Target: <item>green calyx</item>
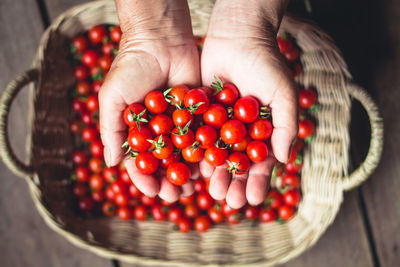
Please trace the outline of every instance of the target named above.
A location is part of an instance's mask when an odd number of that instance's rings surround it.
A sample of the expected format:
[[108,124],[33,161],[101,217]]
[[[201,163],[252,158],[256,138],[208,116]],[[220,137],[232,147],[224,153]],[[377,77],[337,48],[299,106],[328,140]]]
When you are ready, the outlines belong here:
[[151,143],[153,145],[155,146],[150,150],[153,151],[157,149],[161,149],[165,147],[166,145],[162,137],[162,135],[160,135],[157,141],[151,140],[152,139],[147,139],[147,141]]
[[194,114],[198,109],[200,105],[205,104],[205,102],[200,102],[194,105],[192,105],[188,107],[187,106],[187,110],[192,114]]
[[138,115],[131,110],[129,109],[130,114],[132,117],[132,121],[135,121],[137,126],[138,130],[141,131],[140,126],[140,122],[148,123],[148,120],[142,117],[145,113],[147,110],[145,109],[140,113]]
[[181,128],[178,124],[177,129],[178,129],[178,133],[172,132],[172,134],[177,135],[184,135],[188,133],[190,124],[191,124],[192,120],[191,120],[183,127],[185,128]]
[[223,90],[223,82],[216,76],[214,76],[215,81],[211,83],[211,88],[215,89],[214,94],[213,92],[213,96],[217,94],[221,91]]

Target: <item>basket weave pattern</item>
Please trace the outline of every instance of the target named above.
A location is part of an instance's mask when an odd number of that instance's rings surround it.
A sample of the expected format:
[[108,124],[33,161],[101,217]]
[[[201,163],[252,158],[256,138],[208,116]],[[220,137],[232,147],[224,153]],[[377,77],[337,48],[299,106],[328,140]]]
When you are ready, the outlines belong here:
[[[106,23],[118,24],[113,1],[102,0],[75,7],[62,14],[45,33],[39,46],[34,65],[40,71],[30,71],[9,85],[1,99],[0,143],[2,156],[8,166],[16,173],[25,177],[29,183],[33,199],[39,211],[50,227],[77,245],[105,257],[113,257],[124,261],[161,266],[192,266],[201,264],[239,266],[245,264],[266,266],[284,262],[299,254],[316,242],[336,216],[342,201],[343,191],[360,184],[376,166],[381,154],[383,129],[374,103],[360,88],[353,84],[345,62],[329,37],[313,25],[287,17],[282,20],[281,31],[289,32],[302,50],[301,58],[304,73],[296,80],[299,84],[317,89],[320,109],[312,114],[317,122],[316,135],[305,153],[301,185],[303,198],[295,217],[286,223],[254,224],[248,221],[235,226],[217,225],[204,234],[195,233],[183,234],[172,230],[172,223],[122,221],[117,218],[92,217],[84,218],[75,211],[69,176],[72,170],[72,164],[69,160],[73,150],[69,126],[71,111],[67,92],[74,84],[68,53],[65,48],[68,39],[96,24]],[[9,108],[16,93],[29,81],[39,81],[32,91],[34,101],[32,131],[30,146],[30,162],[27,166],[16,158],[8,145],[6,121]],[[351,97],[358,99],[365,107],[370,117],[372,133],[370,151],[364,164],[352,174],[348,174],[349,125],[350,119]],[[205,34],[213,4],[210,0],[198,1],[192,0],[190,4],[193,28],[196,35]]]

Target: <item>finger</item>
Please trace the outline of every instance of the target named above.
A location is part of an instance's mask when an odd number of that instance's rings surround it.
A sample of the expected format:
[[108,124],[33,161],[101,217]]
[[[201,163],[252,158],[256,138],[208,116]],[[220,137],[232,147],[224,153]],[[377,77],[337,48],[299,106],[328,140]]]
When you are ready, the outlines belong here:
[[194,37],[193,40],[193,45],[189,45],[183,50],[184,56],[174,58],[170,69],[168,81],[168,87],[170,87],[179,84],[184,84],[191,87],[195,87],[200,86],[200,66],[199,59],[198,50],[194,43]]
[[216,167],[210,179],[209,192],[212,197],[217,200],[221,200],[225,199],[228,189],[231,178],[231,176],[228,171],[225,165],[221,165],[223,166]]
[[204,159],[202,159],[199,164],[199,167],[201,175],[206,178],[210,178],[214,172],[215,169],[216,168],[211,165],[207,163],[208,162]]
[[130,159],[125,161],[125,165],[129,175],[132,181],[137,188],[144,194],[150,197],[154,197],[159,193],[160,189],[160,185],[158,179],[156,179],[153,175],[149,175],[143,174],[137,169],[134,159]]
[[188,197],[192,195],[194,193],[195,189],[194,190],[194,185],[193,181],[189,180],[186,184],[182,185],[182,191],[181,195],[184,197]]
[[266,196],[267,189],[269,188],[270,180],[270,175],[272,171],[275,161],[274,156],[270,155],[265,161],[258,163],[253,163],[250,168],[247,182],[246,191],[245,195],[249,204],[254,206],[258,205],[264,201]]
[[232,177],[232,181],[229,187],[226,197],[226,201],[228,205],[229,206],[234,209],[238,209],[245,205],[247,201],[245,191],[246,193],[246,182],[248,178],[248,173],[243,173],[245,174],[236,174]]
[[158,194],[160,198],[170,203],[172,203],[178,200],[181,192],[180,188],[174,185],[170,182],[168,180],[165,176],[163,177],[161,177],[160,186],[160,190],[159,194]]

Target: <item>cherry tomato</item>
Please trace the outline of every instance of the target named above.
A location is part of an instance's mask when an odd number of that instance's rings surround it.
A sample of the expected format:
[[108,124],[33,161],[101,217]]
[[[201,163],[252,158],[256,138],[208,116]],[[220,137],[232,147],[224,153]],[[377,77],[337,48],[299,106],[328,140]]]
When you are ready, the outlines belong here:
[[74,99],[72,103],[72,108],[75,112],[80,113],[84,112],[85,110],[86,112],[86,106],[84,102],[79,99]]
[[155,221],[164,221],[166,220],[168,215],[166,207],[164,207],[160,204],[157,204],[153,205],[151,210],[152,214],[153,217]]
[[314,131],[315,130],[314,125],[310,120],[304,119],[302,120],[300,120],[299,125],[298,136],[299,138],[304,139],[311,137],[313,135]]
[[185,206],[185,216],[189,218],[194,218],[198,216],[200,212],[198,206],[197,206],[193,204],[189,204]]
[[161,135],[154,138],[152,145],[151,143],[151,149],[153,156],[157,158],[158,159],[166,159],[172,154],[173,150],[173,146],[172,142],[170,138],[166,136]]
[[282,179],[282,187],[287,188],[292,188],[294,189],[299,188],[300,184],[300,180],[299,176],[293,173],[287,173]]
[[88,163],[89,167],[90,170],[95,173],[101,173],[103,169],[104,165],[104,163],[102,159],[96,158],[91,158]]
[[246,206],[246,207],[244,211],[245,218],[249,220],[255,220],[259,215],[259,208],[254,206]]
[[180,196],[179,198],[179,202],[183,205],[193,204],[192,203],[194,202],[195,198],[194,194],[190,195],[192,196],[184,197]]
[[112,190],[111,186],[108,186],[105,190],[105,194],[107,199],[110,200],[114,201],[115,195],[114,191]]
[[79,80],[84,80],[88,78],[89,76],[89,71],[86,67],[82,65],[79,65],[75,67],[74,72],[74,77]]
[[89,180],[90,176],[90,171],[86,166],[82,165],[75,168],[75,174],[78,182],[87,182]]
[[103,191],[99,190],[94,190],[93,192],[92,190],[91,197],[95,202],[99,203],[104,201],[105,197],[105,195]]
[[196,231],[200,232],[204,232],[208,230],[211,226],[211,221],[209,217],[205,215],[204,215],[197,217],[194,222],[194,227]]
[[89,211],[93,209],[94,204],[93,200],[89,197],[84,197],[79,200],[79,208],[84,211]]
[[200,209],[205,210],[207,210],[213,207],[214,203],[214,199],[206,192],[200,192],[197,197],[197,205]]
[[103,44],[101,50],[104,55],[108,55],[115,56],[115,55],[118,50],[117,46],[112,42],[107,42]]
[[208,215],[213,222],[217,224],[222,223],[224,219],[224,216],[220,208],[212,207],[212,208],[208,210]]
[[104,81],[105,77],[105,72],[101,67],[96,65],[90,68],[90,74],[92,79],[96,81]]
[[78,121],[73,121],[72,123],[71,121],[70,128],[71,132],[77,134],[81,132],[82,128],[82,126],[80,122]]
[[122,206],[118,208],[117,213],[118,217],[122,220],[130,220],[132,217],[132,211],[129,207],[125,206]]
[[295,149],[292,149],[290,157],[288,162],[285,166],[285,169],[290,173],[295,173],[300,171],[302,167],[302,158],[297,152]]
[[184,98],[189,89],[186,85],[177,85],[173,87],[172,87],[171,91],[167,94],[172,98],[171,100],[171,104],[177,106],[181,106],[184,102]]
[[255,98],[251,96],[244,96],[246,97],[242,97],[235,103],[234,108],[234,114],[237,119],[243,122],[248,123],[254,122],[258,117],[259,113],[259,109],[260,109],[258,100]]
[[275,210],[273,209],[267,208],[269,209],[263,208],[260,210],[259,217],[260,221],[263,222],[268,222],[275,221],[277,218],[277,214]]
[[85,152],[80,150],[78,150],[73,153],[72,158],[73,163],[78,165],[83,164],[85,164],[88,160],[88,158]]
[[105,182],[103,178],[100,174],[94,174],[90,177],[89,182],[89,184],[92,189],[95,190],[101,190],[105,186]]
[[191,146],[188,146],[181,151],[182,155],[182,156],[187,162],[194,163],[198,162],[202,160],[204,156],[204,149],[197,147],[199,148],[195,148]]
[[266,199],[266,203],[270,205],[268,206],[273,209],[277,209],[281,206],[283,205],[283,198],[282,194],[278,191],[274,189],[271,189],[267,194]]
[[268,148],[266,144],[264,142],[260,141],[253,141],[249,143],[247,147],[246,152],[251,161],[255,162],[255,163],[264,161],[268,156]]
[[225,163],[225,162],[228,157],[228,151],[225,149],[218,148],[214,146],[210,148],[209,148],[205,151],[204,158],[209,164],[215,167],[219,166]]
[[272,124],[269,120],[265,119],[257,119],[257,120],[249,125],[248,131],[251,138],[255,140],[259,140],[263,141],[266,140],[271,137],[273,129]]
[[172,116],[173,122],[175,126],[178,126],[183,127],[191,121],[193,121],[193,116],[188,110],[184,109],[177,109],[173,112]]
[[196,141],[200,143],[200,148],[202,148],[206,149],[211,147],[214,146],[218,136],[216,130],[212,126],[206,125],[202,125],[196,132],[196,133],[195,137]]
[[280,54],[281,52],[282,54],[290,51],[293,49],[293,43],[289,40],[285,38],[279,37],[278,35],[277,40],[277,42],[280,50]]
[[243,139],[246,135],[246,128],[244,124],[238,120],[229,120],[223,125],[220,131],[220,135],[223,141],[227,144],[233,144],[238,143],[243,140]]
[[191,174],[190,168],[188,166],[181,162],[177,162],[170,164],[168,168],[167,169],[167,179],[172,183],[179,186],[184,184],[187,183],[190,178]]
[[241,210],[239,209],[234,209],[230,207],[229,206],[225,201],[222,204],[222,211],[225,216],[228,216],[232,214],[237,213]]
[[117,167],[113,166],[114,167],[105,167],[103,170],[103,176],[105,180],[109,183],[112,183],[117,180],[118,176],[118,171]]
[[141,196],[142,194],[138,188],[132,183],[131,183],[129,187],[129,192],[132,197],[136,197],[136,198]]
[[123,170],[121,171],[120,172],[120,179],[126,184],[131,185],[132,183],[132,182],[128,173],[127,170]]
[[286,205],[291,206],[297,206],[300,201],[301,197],[300,192],[297,190],[289,190],[283,194],[283,198]]
[[76,85],[76,92],[79,94],[77,95],[85,96],[89,94],[91,90],[91,86],[90,83],[84,80],[80,81],[78,81]]
[[98,132],[95,128],[91,127],[86,127],[82,132],[82,138],[84,141],[91,142],[97,140],[98,136]]
[[103,41],[107,34],[107,32],[106,28],[102,25],[96,25],[89,30],[89,38],[92,43],[95,44],[101,43]]
[[94,140],[90,145],[89,149],[93,157],[101,158],[103,157],[104,147],[101,141],[99,140]]
[[152,132],[154,136],[171,134],[170,133],[173,128],[173,123],[170,117],[164,114],[158,114],[151,119],[149,123],[149,127]]
[[205,112],[208,108],[210,104],[210,101],[207,95],[203,90],[199,89],[192,89],[185,94],[184,101],[185,107],[189,108],[193,108],[196,110],[192,113],[195,114],[201,114]]
[[115,194],[122,194],[127,192],[127,185],[120,180],[117,180],[113,182],[110,186],[112,190],[113,190]]
[[81,120],[84,124],[89,125],[90,125],[94,124],[94,120],[91,112],[85,111],[84,110],[81,114]]
[[241,214],[237,213],[233,213],[235,214],[231,214],[227,216],[226,217],[226,221],[231,225],[235,225],[239,223],[240,223],[241,219]]
[[278,213],[280,218],[285,221],[290,219],[294,214],[294,212],[295,212],[293,207],[285,205],[283,205],[278,209]]
[[112,56],[108,56],[107,55],[100,57],[98,60],[98,64],[103,70],[108,71],[110,68],[113,61],[113,60]]
[[116,208],[115,204],[109,201],[107,201],[103,203],[102,207],[102,211],[104,215],[108,217],[112,217],[115,216],[116,212]]
[[194,135],[191,129],[187,129],[179,130],[179,128],[174,128],[171,135],[171,139],[175,147],[179,149],[183,149],[193,144],[194,140]]
[[206,191],[206,185],[204,180],[200,178],[196,180],[195,179],[194,184],[195,192],[201,192]]
[[299,57],[299,51],[295,46],[293,49],[285,53],[284,54],[285,58],[290,62],[296,61]]
[[229,172],[236,174],[242,174],[248,171],[250,167],[250,161],[249,159],[244,153],[240,152],[235,152],[230,155],[229,154],[227,165]]
[[112,27],[110,31],[110,39],[115,42],[118,43],[120,42],[122,33],[120,26],[117,25],[117,26]]
[[92,92],[98,94],[98,92],[99,92],[102,85],[102,82],[100,81],[93,81],[92,84]]
[[217,89],[216,87],[217,92],[214,97],[217,102],[221,103],[226,106],[228,106],[233,105],[239,96],[239,92],[237,87],[234,84],[230,83],[223,83],[223,88],[218,87]]
[[140,127],[140,131],[137,127],[133,127],[130,131],[128,136],[128,140],[127,140],[130,147],[135,151],[142,152],[146,151],[151,147],[151,143],[147,141],[148,139],[152,140],[153,138],[151,131],[146,127]]
[[168,158],[160,160],[160,166],[165,169],[168,168],[169,165],[175,162],[178,162],[180,159],[180,154],[178,153],[174,153],[174,152],[170,154]]
[[299,91],[299,106],[303,108],[308,109],[315,105],[317,98],[316,92],[311,89],[303,89]]
[[134,217],[136,220],[143,221],[147,220],[147,207],[142,205],[139,205],[135,207],[133,213],[134,213]]
[[93,112],[98,110],[99,109],[99,105],[98,98],[97,94],[93,94],[89,96],[86,101],[86,106],[89,111]]
[[246,150],[246,149],[248,145],[252,140],[247,134],[242,140],[238,143],[233,144],[231,149],[234,151],[239,152],[247,151]]
[[136,166],[141,173],[146,174],[151,174],[155,172],[158,168],[159,164],[159,160],[153,156],[154,155],[150,152],[145,151],[139,153],[135,160]]
[[168,217],[169,221],[176,223],[182,218],[183,214],[183,212],[181,208],[177,206],[173,206],[168,212]]
[[124,110],[123,117],[125,124],[130,127],[135,126],[137,126],[137,122],[140,122],[140,126],[144,126],[142,120],[140,119],[146,119],[147,117],[147,112],[144,112],[143,115],[139,116],[145,109],[143,105],[136,103],[132,103],[134,104],[131,104]]
[[124,192],[122,193],[116,193],[114,199],[115,203],[119,206],[127,206],[129,202],[130,198],[128,194]]
[[179,219],[177,224],[179,228],[180,232],[181,232],[185,233],[190,231],[192,227],[192,224],[190,219],[185,217],[183,217]]
[[97,52],[94,50],[87,50],[83,52],[82,57],[82,62],[85,66],[90,67],[95,67],[97,64],[99,56],[98,52]]
[[142,194],[141,196],[141,200],[143,204],[147,206],[151,206],[155,204],[157,202],[157,198],[155,197],[150,197]]
[[82,36],[77,36],[73,39],[72,44],[72,52],[79,53],[83,52],[87,47],[88,45],[88,41],[86,37]]
[[149,93],[148,93],[145,98],[145,105],[146,107],[151,113],[156,114],[160,114],[164,112],[167,108],[168,106],[168,102],[166,101],[164,96],[162,92],[160,91],[153,91]]
[[85,182],[79,182],[74,185],[73,190],[74,195],[79,196],[77,197],[82,197],[86,195],[89,190],[89,189],[87,185]]
[[208,110],[204,113],[203,114],[203,119],[205,123],[212,126],[217,128],[221,128],[224,123],[228,120],[228,115],[226,109],[220,104],[211,104]]

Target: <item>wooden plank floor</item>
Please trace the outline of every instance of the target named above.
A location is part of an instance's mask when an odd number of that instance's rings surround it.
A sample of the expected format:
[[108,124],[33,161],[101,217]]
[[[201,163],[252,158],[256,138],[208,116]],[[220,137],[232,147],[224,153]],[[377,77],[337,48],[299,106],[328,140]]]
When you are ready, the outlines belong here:
[[[396,194],[400,189],[399,168],[400,130],[400,121],[397,116],[400,112],[400,107],[397,103],[400,96],[400,27],[398,20],[400,13],[400,4],[397,0],[364,2],[360,0],[345,1],[331,0],[313,0],[311,18],[332,35],[343,52],[356,81],[367,88],[376,99],[386,123],[385,144],[383,157],[390,160],[382,162],[377,170],[361,188],[345,194],[343,205],[334,223],[315,245],[301,256],[281,266],[400,266],[399,244],[400,240],[400,203]],[[115,266],[119,263],[109,261],[75,247],[48,228],[38,214],[30,197],[26,183],[9,172],[2,162],[0,165],[0,240],[0,266]],[[21,71],[28,69],[44,27],[69,7],[86,1],[80,0],[39,0],[35,1],[17,0],[0,0],[0,30],[1,34],[0,53],[0,91],[4,90],[5,84]],[[24,155],[25,121],[26,115],[27,93],[17,98],[11,117],[10,129],[13,133],[11,139],[13,146],[20,156]],[[352,133],[354,162],[359,163],[365,154],[369,138],[365,133],[368,126],[365,116],[359,108],[355,107]],[[304,7],[300,0],[293,3],[294,11],[304,12]],[[120,263],[126,267],[134,265]]]

